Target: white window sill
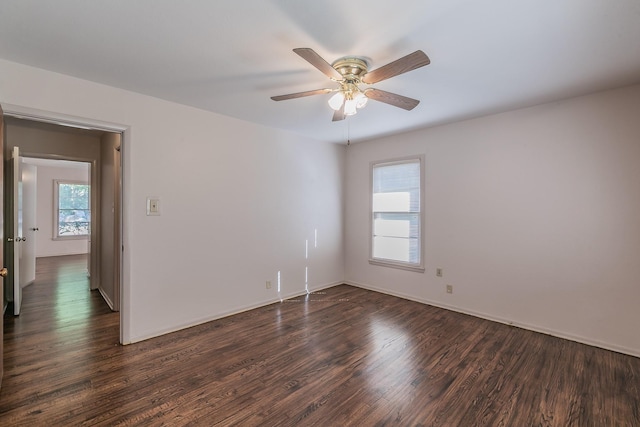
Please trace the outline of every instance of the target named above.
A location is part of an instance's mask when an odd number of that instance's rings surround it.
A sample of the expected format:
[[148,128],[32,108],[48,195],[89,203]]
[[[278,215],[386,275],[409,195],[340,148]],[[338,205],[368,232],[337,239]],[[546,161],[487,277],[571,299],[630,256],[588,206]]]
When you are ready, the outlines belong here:
[[425,272],[425,268],[421,266],[412,265],[408,264],[389,261],[377,259],[369,259],[369,264],[374,265],[395,268],[410,271],[416,272],[423,273]]
[[56,241],[73,240],[88,240],[90,236],[86,235],[71,235],[69,236],[57,236],[52,238],[52,240]]

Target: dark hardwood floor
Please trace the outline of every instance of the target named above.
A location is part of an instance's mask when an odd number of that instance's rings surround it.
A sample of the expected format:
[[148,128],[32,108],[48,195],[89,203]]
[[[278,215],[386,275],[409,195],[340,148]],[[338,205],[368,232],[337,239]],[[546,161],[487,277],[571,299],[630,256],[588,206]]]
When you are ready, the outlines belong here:
[[118,346],[118,314],[110,311],[97,292],[89,292],[82,258],[39,259],[37,282],[25,289],[22,315],[5,317],[5,376],[0,394],[0,425],[127,425],[346,426],[474,426],[640,426],[640,359],[344,285],[244,313],[129,346]]

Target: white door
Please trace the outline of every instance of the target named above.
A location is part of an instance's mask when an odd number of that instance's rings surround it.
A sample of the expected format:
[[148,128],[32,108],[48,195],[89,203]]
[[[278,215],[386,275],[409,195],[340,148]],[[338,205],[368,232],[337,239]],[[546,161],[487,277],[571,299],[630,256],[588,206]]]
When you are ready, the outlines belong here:
[[12,216],[12,223],[13,236],[8,238],[13,241],[13,293],[14,315],[19,315],[21,306],[22,296],[22,289],[20,279],[20,259],[22,255],[21,246],[23,236],[22,227],[22,199],[21,166],[19,151],[19,147],[14,147],[9,165],[11,169],[13,209]]
[[[0,197],[0,278],[0,289],[2,289],[4,295],[5,293],[3,280],[8,274],[8,269],[4,267],[4,227],[2,226],[4,217],[4,197]],[[3,139],[4,131],[4,124],[3,111],[0,105],[0,189],[3,189],[4,172],[3,174],[4,160],[4,143]],[[3,343],[4,339],[3,324],[4,320],[2,315],[0,315],[0,386],[3,375],[3,358],[4,354]]]
[[20,158],[21,162],[22,200],[22,216],[23,238],[21,244],[22,256],[20,260],[20,281],[21,287],[25,287],[35,281],[36,267],[36,234],[38,230],[36,213],[37,209],[36,203],[37,199],[37,166],[26,163],[23,158]]

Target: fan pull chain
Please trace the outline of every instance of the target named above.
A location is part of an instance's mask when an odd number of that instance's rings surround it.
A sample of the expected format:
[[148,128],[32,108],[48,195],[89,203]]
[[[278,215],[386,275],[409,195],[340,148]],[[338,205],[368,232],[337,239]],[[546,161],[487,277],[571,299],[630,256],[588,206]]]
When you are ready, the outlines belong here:
[[346,119],[347,125],[347,147],[351,146],[350,145],[350,121],[348,117],[347,116],[347,121]]

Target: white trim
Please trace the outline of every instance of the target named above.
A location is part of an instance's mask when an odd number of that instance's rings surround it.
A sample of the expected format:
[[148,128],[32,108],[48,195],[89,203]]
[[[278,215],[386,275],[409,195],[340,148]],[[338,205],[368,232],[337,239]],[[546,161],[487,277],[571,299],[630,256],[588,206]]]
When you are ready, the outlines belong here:
[[[59,196],[59,188],[60,184],[75,185],[87,185],[89,188],[89,210],[90,219],[93,215],[92,210],[91,211],[93,193],[90,182],[84,181],[79,181],[60,179],[54,179],[53,182],[53,229],[53,234],[52,238],[54,241],[75,240],[89,240],[91,236],[91,232],[92,228],[91,224],[93,220],[89,221],[88,234],[60,236],[59,233],[59,229],[60,225],[59,220],[59,203],[60,205]],[[91,175],[90,163],[89,165],[88,175]]]
[[626,347],[564,332],[532,324],[515,322],[514,321],[485,313],[466,309],[423,298],[408,295],[353,281],[347,280],[343,283],[353,286],[381,293],[416,302],[480,318],[531,331],[541,333],[563,339],[628,355],[640,358],[640,350]]
[[103,289],[100,285],[98,288],[98,290],[99,292],[105,301],[112,311],[116,311],[114,309],[114,304],[111,300],[109,296]]
[[412,264],[403,263],[389,260],[375,259],[369,259],[369,264],[374,265],[394,268],[424,273],[425,271],[425,267]]
[[1,103],[5,116],[31,120],[53,124],[84,129],[88,129],[106,131],[110,132],[121,133],[129,129],[128,126],[81,117],[74,116],[26,107],[16,105]]

